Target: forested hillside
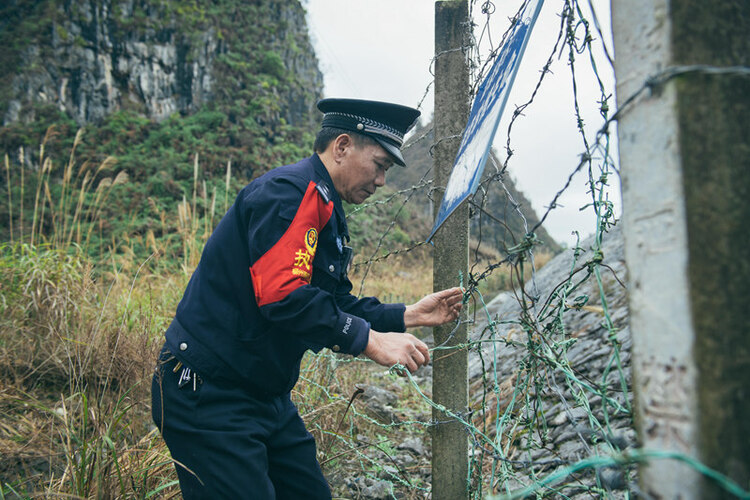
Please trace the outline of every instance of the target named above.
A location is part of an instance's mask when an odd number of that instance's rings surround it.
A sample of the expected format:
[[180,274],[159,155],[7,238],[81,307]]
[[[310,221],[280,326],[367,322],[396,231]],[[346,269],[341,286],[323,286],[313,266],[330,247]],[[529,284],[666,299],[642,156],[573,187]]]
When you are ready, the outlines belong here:
[[305,13],[299,2],[226,0],[207,3],[135,0],[6,1],[0,9],[0,41],[5,49],[0,54],[0,150],[8,156],[2,177],[13,190],[0,204],[1,234],[9,240],[10,204],[23,202],[25,221],[18,206],[14,214],[15,230],[30,232],[33,208],[46,202],[34,199],[38,173],[49,188],[48,208],[38,223],[45,235],[63,216],[50,210],[66,188],[86,192],[82,208],[91,208],[97,189],[119,177],[97,219],[106,221],[91,236],[97,247],[110,241],[114,235],[140,236],[152,230],[158,240],[165,233],[175,233],[178,227],[152,224],[164,213],[176,213],[183,196],[192,202],[191,209],[216,210],[247,180],[271,168],[308,154],[318,116],[311,112],[322,91],[322,78],[306,30]]

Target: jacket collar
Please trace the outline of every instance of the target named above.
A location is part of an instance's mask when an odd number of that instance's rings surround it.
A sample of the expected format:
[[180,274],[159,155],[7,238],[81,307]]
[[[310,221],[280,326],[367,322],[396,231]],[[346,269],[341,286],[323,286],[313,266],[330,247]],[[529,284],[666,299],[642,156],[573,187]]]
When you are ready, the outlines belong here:
[[313,165],[316,175],[320,180],[320,182],[324,183],[329,187],[329,191],[332,195],[331,197],[334,204],[334,210],[336,214],[336,217],[339,222],[339,232],[346,237],[347,243],[349,240],[349,236],[347,223],[342,201],[335,187],[328,171],[316,152],[310,159]]

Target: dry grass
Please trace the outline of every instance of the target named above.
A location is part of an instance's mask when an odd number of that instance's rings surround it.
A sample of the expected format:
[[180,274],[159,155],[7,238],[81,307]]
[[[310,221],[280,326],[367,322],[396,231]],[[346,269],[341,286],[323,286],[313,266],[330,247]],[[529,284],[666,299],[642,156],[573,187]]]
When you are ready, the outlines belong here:
[[[164,293],[175,284],[152,276],[97,275],[88,260],[80,253],[66,254],[61,251],[18,245],[2,247],[0,255],[0,300],[4,305],[4,314],[0,321],[0,408],[0,468],[3,480],[0,486],[5,495],[25,497],[36,495],[63,494],[86,498],[141,497],[169,481],[161,471],[169,462],[150,434],[148,383],[168,310],[175,294]],[[157,280],[158,294],[151,293]]]
[[[303,365],[303,379],[296,387],[293,397],[308,428],[315,437],[318,447],[318,457],[324,472],[328,478],[335,498],[360,498],[361,492],[351,486],[351,480],[367,477],[391,482],[395,497],[407,499],[425,498],[425,493],[429,487],[430,455],[417,456],[410,465],[404,465],[399,456],[406,454],[397,447],[409,438],[417,437],[429,450],[429,434],[427,424],[432,416],[430,407],[404,377],[400,377],[367,360],[322,353],[317,356],[306,356]],[[365,390],[369,385],[388,391],[398,399],[383,413],[365,399]]]
[[[51,177],[54,166],[53,159],[45,156],[45,145],[56,133],[52,126],[47,132],[39,148],[38,163],[31,171],[27,172],[24,150],[20,150],[19,165],[12,165],[5,155],[5,165],[7,184],[19,187],[20,198],[14,201],[10,188],[8,194],[9,217],[8,222],[10,242],[27,242],[31,245],[47,244],[55,248],[68,248],[74,243],[79,246],[88,246],[96,222],[100,219],[114,186],[128,182],[128,173],[122,170],[113,174],[116,160],[109,156],[96,166],[86,161],[79,166],[76,162],[76,150],[82,142],[83,130],[77,133],[67,161],[62,167],[62,177],[59,181],[59,189],[51,189],[58,182]],[[24,219],[24,193],[31,187],[34,193],[33,211],[30,230],[27,226],[29,221]],[[13,204],[17,205],[16,216],[14,220]],[[35,185],[26,185],[35,177]]]
[[350,279],[354,286],[352,293],[357,295],[378,297],[382,302],[398,302],[413,303],[432,291],[432,254],[431,247],[421,246],[409,252],[391,256],[386,259],[368,261],[364,259],[372,253],[364,251],[355,256],[350,274]]
[[[69,254],[55,250],[7,244],[0,254],[0,297],[5,313],[0,320],[0,478],[0,489],[5,497],[68,496],[79,498],[142,498],[158,490],[160,497],[176,493],[175,475],[167,450],[151,426],[149,386],[153,363],[165,329],[188,277],[181,273],[165,277],[141,271],[131,273],[97,270],[81,252]],[[304,419],[318,440],[321,460],[326,470],[359,476],[367,466],[373,475],[381,465],[372,460],[363,466],[363,450],[354,450],[359,435],[372,436],[373,445],[365,446],[381,454],[404,430],[383,428],[367,416],[358,400],[347,410],[347,402],[360,384],[380,385],[384,369],[364,361],[350,362],[326,354],[306,358],[304,376],[294,395]],[[393,296],[409,300],[423,294],[422,288],[404,287],[403,273],[415,273],[414,266],[391,266],[383,282],[366,281],[377,292],[391,288]],[[416,408],[420,402],[407,396],[403,407]],[[404,385],[392,388],[409,394]],[[419,286],[429,289],[429,280]]]

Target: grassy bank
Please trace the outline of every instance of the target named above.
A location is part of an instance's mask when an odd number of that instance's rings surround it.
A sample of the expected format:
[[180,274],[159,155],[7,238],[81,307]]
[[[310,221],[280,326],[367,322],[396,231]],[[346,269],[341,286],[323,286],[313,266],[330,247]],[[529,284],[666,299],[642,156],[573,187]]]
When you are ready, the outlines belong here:
[[[167,450],[152,426],[150,416],[150,377],[162,336],[189,276],[181,271],[154,273],[151,261],[142,262],[133,272],[122,272],[122,266],[97,266],[82,251],[5,244],[0,249],[0,297],[4,313],[0,321],[0,474],[3,494],[6,498],[63,495],[84,498],[140,498],[176,494],[175,475]],[[357,434],[366,434],[375,442],[389,442],[388,433],[404,433],[404,429],[383,427],[347,403],[360,385],[382,384],[384,369],[366,361],[352,361],[326,353],[306,357],[303,378],[293,394],[303,417],[318,440],[322,463],[329,474],[361,474],[363,467],[377,469],[378,463],[361,464],[362,454],[353,453]],[[382,280],[367,280],[368,291],[389,291],[392,300],[412,300],[430,287],[427,270],[415,268],[417,260],[412,257],[381,274]],[[405,395],[400,403],[414,410],[420,403],[415,395]],[[408,392],[408,387],[393,380],[387,383]]]

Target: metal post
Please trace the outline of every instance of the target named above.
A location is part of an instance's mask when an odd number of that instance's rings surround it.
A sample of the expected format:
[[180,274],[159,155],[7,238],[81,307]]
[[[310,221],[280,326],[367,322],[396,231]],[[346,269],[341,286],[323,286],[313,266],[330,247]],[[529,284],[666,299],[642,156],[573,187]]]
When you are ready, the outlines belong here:
[[[435,112],[434,123],[435,145],[433,152],[434,164],[434,185],[438,193],[442,194],[457,154],[461,134],[467,122],[469,110],[469,74],[466,51],[469,29],[467,0],[437,1],[435,7]],[[433,410],[433,419],[438,422],[432,435],[432,499],[437,500],[459,500],[468,498],[468,442],[466,430],[442,411]],[[434,237],[434,259],[433,286],[436,291],[458,285],[460,276],[466,277],[468,270],[468,206],[464,203],[451,216]],[[435,402],[454,412],[465,414],[468,403],[468,356],[465,350],[440,350],[433,354],[433,397]],[[454,345],[464,343],[467,337],[466,325],[462,325],[454,332],[455,324],[434,328],[435,345]],[[435,197],[435,214],[439,212],[440,196]]]
[[[625,250],[628,267],[637,425],[641,444],[647,449],[675,452],[693,457],[747,489],[750,484],[750,317],[746,311],[750,302],[750,197],[750,78],[735,70],[715,70],[750,65],[750,2],[739,0],[719,2],[652,0],[612,0],[613,30],[616,49],[617,94],[620,105],[649,81],[652,87],[621,113],[618,125],[622,177]],[[707,478],[681,461],[659,459],[641,467],[641,484],[646,495],[655,498],[709,499],[730,497],[719,481]],[[667,81],[649,80],[667,70],[680,75]]]

